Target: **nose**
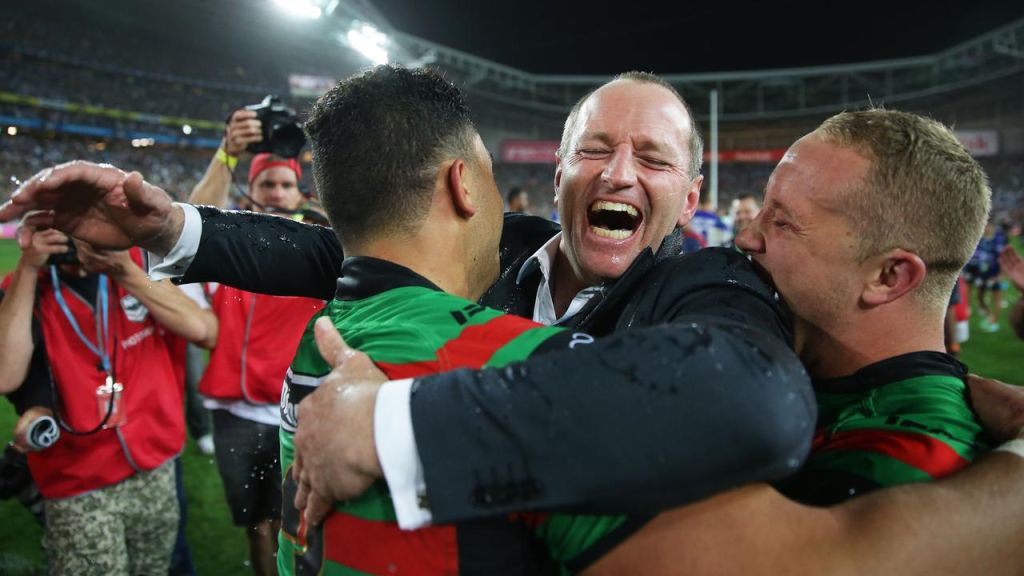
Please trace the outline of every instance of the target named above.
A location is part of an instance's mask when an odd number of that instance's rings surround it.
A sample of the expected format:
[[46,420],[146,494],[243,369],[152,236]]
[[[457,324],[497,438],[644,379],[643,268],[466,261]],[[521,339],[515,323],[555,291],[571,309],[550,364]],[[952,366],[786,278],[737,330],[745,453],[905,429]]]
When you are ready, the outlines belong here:
[[631,187],[636,183],[636,173],[632,151],[624,147],[619,147],[612,154],[602,174],[602,179],[606,182],[614,189],[619,189]]
[[765,253],[765,242],[762,227],[763,217],[759,214],[736,236],[735,243],[737,247],[747,253],[754,254]]

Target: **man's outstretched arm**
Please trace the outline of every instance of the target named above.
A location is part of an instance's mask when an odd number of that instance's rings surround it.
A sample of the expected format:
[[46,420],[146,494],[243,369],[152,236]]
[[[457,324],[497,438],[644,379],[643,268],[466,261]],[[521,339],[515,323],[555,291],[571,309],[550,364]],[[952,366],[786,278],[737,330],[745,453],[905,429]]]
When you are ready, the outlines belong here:
[[[19,218],[31,211],[43,211],[33,219],[41,227],[51,226],[100,248],[117,249],[139,246],[162,257],[180,250],[187,222],[186,211],[194,208],[174,203],[165,191],[144,181],[138,173],[126,173],[113,166],[76,161],[42,171],[19,188],[8,202],[0,207],[0,222]],[[193,264],[174,273],[185,274],[184,282],[216,281],[254,292],[328,299],[332,297],[342,255],[338,240],[330,229],[247,212],[222,212],[213,208],[201,207],[195,217],[198,252],[183,254]]]
[[637,573],[652,575],[671,574],[817,575],[900,574],[912,575],[955,574],[1019,574],[1024,561],[1024,491],[1019,489],[1024,479],[1024,457],[997,452],[950,478],[931,484],[915,484],[882,490],[830,508],[812,508],[792,502],[767,485],[751,486],[661,514],[584,572],[589,576]]

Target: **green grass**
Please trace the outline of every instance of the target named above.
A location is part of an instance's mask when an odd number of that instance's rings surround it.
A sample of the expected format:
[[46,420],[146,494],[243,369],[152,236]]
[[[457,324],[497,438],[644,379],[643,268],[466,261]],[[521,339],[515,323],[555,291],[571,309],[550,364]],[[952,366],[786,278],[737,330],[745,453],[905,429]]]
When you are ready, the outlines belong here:
[[[213,459],[200,453],[190,439],[183,455],[186,490],[189,502],[188,537],[199,574],[248,574],[246,541],[243,531],[232,526],[219,476]],[[980,314],[976,312],[971,317],[971,339],[963,345],[962,359],[974,372],[1016,384],[1024,384],[1021,374],[1024,342],[1015,338],[1007,326],[1003,311],[1000,332],[986,333],[980,330]],[[40,544],[42,532],[30,514],[14,501],[0,501],[0,570],[0,574],[38,574],[44,559],[44,553]],[[15,266],[19,250],[12,240],[0,240],[0,275],[4,275]],[[0,442],[9,439],[15,422],[14,410],[5,402],[0,404]],[[1007,294],[1007,302],[1015,302],[1019,295],[1013,290]]]

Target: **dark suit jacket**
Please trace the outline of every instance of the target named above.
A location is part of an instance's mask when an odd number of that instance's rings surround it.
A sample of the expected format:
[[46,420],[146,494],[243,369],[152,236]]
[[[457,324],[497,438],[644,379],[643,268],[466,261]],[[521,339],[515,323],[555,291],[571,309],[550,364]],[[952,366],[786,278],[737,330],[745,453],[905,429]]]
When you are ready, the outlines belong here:
[[[572,350],[555,351],[500,370],[457,371],[416,381],[411,406],[417,445],[423,464],[431,510],[437,523],[471,519],[527,509],[552,509],[610,513],[645,513],[681,504],[750,482],[775,480],[796,471],[807,454],[816,414],[813,396],[805,371],[787,344],[787,323],[772,290],[760,279],[744,255],[715,248],[680,257],[675,234],[656,255],[645,251],[619,280],[609,284],[571,320],[571,328],[606,337]],[[330,299],[342,258],[340,246],[331,230],[254,214],[232,214],[204,208],[201,249],[182,282],[218,281],[252,291]],[[507,216],[502,238],[500,278],[480,302],[530,317],[538,279],[531,275],[518,279],[521,266],[559,228],[537,217]]]

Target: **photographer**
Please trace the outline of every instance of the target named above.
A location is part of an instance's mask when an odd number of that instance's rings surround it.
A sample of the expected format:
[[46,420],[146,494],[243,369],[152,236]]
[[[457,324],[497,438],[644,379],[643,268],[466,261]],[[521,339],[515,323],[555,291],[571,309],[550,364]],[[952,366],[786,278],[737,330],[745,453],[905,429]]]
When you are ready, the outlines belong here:
[[[167,574],[178,522],[172,459],[182,450],[184,435],[182,392],[171,362],[168,343],[173,334],[207,346],[216,338],[216,321],[170,284],[150,281],[140,267],[142,252],[101,252],[52,230],[34,230],[30,216],[17,234],[22,253],[15,271],[2,282],[6,293],[0,305],[0,393],[32,396],[13,401],[30,414],[33,406],[48,408],[61,429],[59,437],[51,447],[28,453],[29,466],[44,500],[46,518],[45,541],[51,574]],[[31,418],[21,417],[17,443],[25,449],[36,449],[21,431]]]
[[[195,187],[189,201],[194,204],[205,204],[225,208],[229,207],[230,192],[238,162],[253,159],[248,180],[248,190],[240,193],[239,207],[264,212],[299,214],[307,207],[309,199],[298,187],[302,171],[297,157],[306,141],[298,125],[293,111],[284,107],[276,98],[269,96],[262,103],[237,110],[227,120],[222,141],[201,181]],[[283,171],[256,181],[256,167],[265,162],[295,163],[295,179],[291,178]]]
[[[222,329],[199,388],[213,417],[213,434],[216,458],[234,524],[246,530],[254,574],[276,574],[277,535],[281,516],[281,483],[279,430],[281,386],[308,320],[325,304],[321,300],[255,294],[224,285],[206,287],[212,310]],[[245,203],[254,211],[317,222],[317,214],[298,186],[302,172],[297,157],[304,139],[295,141],[294,132],[281,127],[295,126],[293,114],[279,105],[273,108],[269,98],[261,105],[234,112],[227,123],[224,139],[204,177],[190,196],[190,203],[226,207],[238,159],[251,157]],[[284,157],[261,150],[271,150],[291,156]],[[267,234],[272,242],[277,234]]]

